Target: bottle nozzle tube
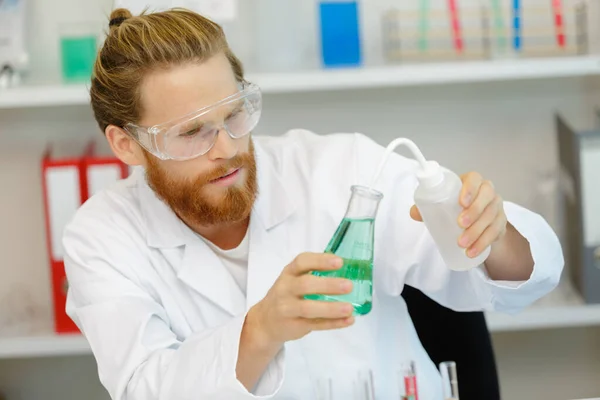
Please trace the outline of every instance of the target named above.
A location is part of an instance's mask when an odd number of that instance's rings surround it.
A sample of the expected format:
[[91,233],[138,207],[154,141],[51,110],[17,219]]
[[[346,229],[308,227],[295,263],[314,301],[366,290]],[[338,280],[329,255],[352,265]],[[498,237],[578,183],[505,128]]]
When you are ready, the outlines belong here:
[[397,147],[401,145],[405,145],[411,151],[415,158],[420,164],[423,169],[425,169],[427,165],[427,161],[419,149],[414,142],[409,139],[403,138],[397,138],[390,143],[387,147],[385,151],[381,161],[372,179],[370,187],[373,188],[377,182],[378,179],[386,163],[389,156]]

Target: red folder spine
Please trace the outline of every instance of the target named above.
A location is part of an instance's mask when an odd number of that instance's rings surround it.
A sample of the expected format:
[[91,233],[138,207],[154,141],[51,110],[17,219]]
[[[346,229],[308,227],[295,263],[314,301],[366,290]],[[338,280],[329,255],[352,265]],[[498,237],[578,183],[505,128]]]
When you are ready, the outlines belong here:
[[67,284],[64,266],[62,246],[62,231],[76,210],[84,200],[81,181],[82,173],[81,159],[77,157],[52,160],[50,147],[43,156],[42,168],[43,204],[44,208],[47,248],[51,271],[53,309],[55,329],[56,333],[72,333],[80,331],[70,318],[66,315],[65,308],[67,292]]
[[94,194],[120,179],[126,178],[128,174],[128,167],[113,156],[96,154],[94,140],[88,144],[85,150],[74,156],[69,156],[65,158],[53,158],[50,145],[42,158],[42,174],[43,200],[48,257],[51,270],[53,308],[55,332],[60,334],[80,332],[78,328],[66,313],[65,309],[68,287],[64,265],[64,254],[62,246],[62,238],[64,229],[76,213],[77,209]]

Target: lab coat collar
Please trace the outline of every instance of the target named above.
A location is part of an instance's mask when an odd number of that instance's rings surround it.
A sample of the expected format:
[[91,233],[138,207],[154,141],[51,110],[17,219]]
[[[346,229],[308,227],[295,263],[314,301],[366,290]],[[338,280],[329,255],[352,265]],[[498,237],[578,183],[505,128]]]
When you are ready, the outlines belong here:
[[[194,242],[198,240],[194,232],[185,224],[179,218],[168,205],[158,198],[152,189],[148,186],[143,169],[136,171],[138,175],[138,196],[146,229],[146,237],[147,243],[150,247],[159,248],[171,248]],[[276,168],[271,155],[262,146],[256,139],[254,142],[257,167],[258,193],[250,219],[259,218],[264,228],[271,229],[282,222],[295,212],[295,206],[291,197],[290,192]]]
[[255,202],[251,219],[256,218],[260,219],[264,228],[269,230],[283,222],[295,212],[296,206],[292,199],[291,192],[277,170],[273,159],[273,155],[266,151],[256,139],[254,142],[257,167],[258,191],[257,198]]

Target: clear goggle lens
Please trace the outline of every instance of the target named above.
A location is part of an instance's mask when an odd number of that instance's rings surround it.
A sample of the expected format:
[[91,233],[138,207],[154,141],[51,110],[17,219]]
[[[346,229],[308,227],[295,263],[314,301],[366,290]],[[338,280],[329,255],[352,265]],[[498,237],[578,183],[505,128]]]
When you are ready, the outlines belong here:
[[[246,136],[256,127],[260,119],[262,108],[262,96],[258,87],[251,84],[245,84],[240,92],[219,102],[175,123],[160,125],[147,129],[130,125],[127,130],[135,129],[138,133],[137,139],[145,148],[160,158],[181,160],[190,159],[205,154],[214,146],[218,133],[223,130],[232,138],[236,139]],[[143,138],[144,132],[148,137]]]

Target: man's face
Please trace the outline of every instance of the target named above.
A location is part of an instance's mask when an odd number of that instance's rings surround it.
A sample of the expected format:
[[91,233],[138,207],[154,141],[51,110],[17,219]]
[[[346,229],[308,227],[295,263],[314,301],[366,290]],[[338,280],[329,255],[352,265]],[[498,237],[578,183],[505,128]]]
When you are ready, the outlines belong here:
[[[147,181],[154,191],[187,223],[205,226],[241,222],[249,216],[257,193],[256,167],[253,146],[250,135],[234,140],[223,130],[218,133],[214,146],[208,153],[188,161],[161,160],[148,153],[144,153]],[[239,90],[230,65],[225,55],[220,54],[200,64],[188,64],[154,72],[148,75],[144,80],[141,88],[142,111],[143,117],[139,125],[150,126],[174,120],[201,108],[211,105],[226,97],[236,93]],[[210,113],[203,122],[222,123],[230,110],[224,109]]]

